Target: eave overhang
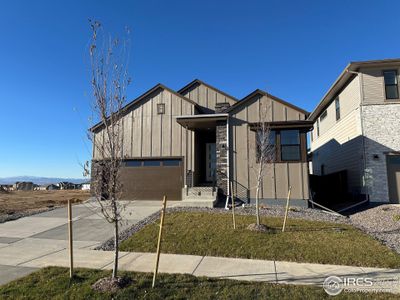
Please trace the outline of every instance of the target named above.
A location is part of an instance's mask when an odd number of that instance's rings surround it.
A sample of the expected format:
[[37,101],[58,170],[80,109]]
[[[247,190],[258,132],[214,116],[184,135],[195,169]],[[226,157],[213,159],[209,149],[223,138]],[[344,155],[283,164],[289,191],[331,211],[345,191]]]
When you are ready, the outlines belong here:
[[190,130],[201,129],[212,129],[216,127],[218,121],[226,121],[229,116],[229,114],[221,113],[223,114],[208,114],[190,115],[186,115],[178,116],[176,117],[177,123],[178,123],[182,126]]
[[[273,130],[278,129],[302,129],[306,131],[310,131],[311,130],[313,126],[313,122],[312,121],[304,120],[298,120],[294,121],[285,121],[267,122],[268,127]],[[258,130],[261,126],[261,122],[258,122],[254,123],[249,123],[250,129],[250,130],[254,131]]]

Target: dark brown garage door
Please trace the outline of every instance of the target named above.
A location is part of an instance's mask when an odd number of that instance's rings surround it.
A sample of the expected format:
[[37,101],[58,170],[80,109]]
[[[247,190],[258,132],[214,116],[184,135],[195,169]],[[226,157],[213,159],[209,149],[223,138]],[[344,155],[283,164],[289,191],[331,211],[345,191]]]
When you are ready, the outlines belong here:
[[183,184],[183,166],[181,158],[170,158],[168,159],[156,159],[128,160],[124,161],[120,177],[123,185],[122,190],[122,199],[129,200],[161,200],[164,194],[170,200],[181,200],[181,195]]

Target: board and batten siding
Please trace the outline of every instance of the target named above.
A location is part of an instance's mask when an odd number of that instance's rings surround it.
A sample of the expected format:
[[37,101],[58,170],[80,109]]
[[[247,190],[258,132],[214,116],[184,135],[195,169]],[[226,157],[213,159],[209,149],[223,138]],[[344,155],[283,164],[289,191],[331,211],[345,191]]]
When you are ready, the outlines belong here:
[[[175,94],[163,89],[159,89],[138,104],[131,107],[122,118],[123,129],[123,155],[124,159],[135,158],[172,157],[183,157],[186,171],[194,168],[194,135],[193,131],[188,131],[176,122],[176,116],[195,114],[195,108],[193,104]],[[157,114],[157,104],[165,104],[165,114]],[[95,134],[95,141],[100,142],[103,134],[103,129]],[[100,158],[95,146],[92,153],[95,160]]]
[[347,170],[348,184],[349,193],[359,193],[362,188],[363,152],[362,140],[361,117],[360,106],[361,102],[360,81],[360,77],[355,77],[337,96],[340,102],[340,119],[336,120],[335,100],[326,108],[327,114],[326,118],[319,122],[320,126],[320,135],[317,136],[316,123],[312,132],[313,138],[311,142],[311,150],[313,154],[312,165],[314,175],[321,175],[321,166],[324,165],[324,175],[340,171]]
[[386,100],[385,93],[385,88],[384,84],[383,71],[388,70],[396,70],[398,75],[398,83],[400,80],[400,67],[395,65],[391,67],[379,68],[370,68],[360,69],[360,73],[362,73],[363,91],[364,96],[363,101],[363,105],[384,104],[390,102],[399,102],[394,100],[395,101]]
[[208,108],[214,111],[215,109],[216,103],[228,103],[231,105],[235,104],[237,101],[234,99],[215,90],[209,87],[202,84],[196,84],[195,86],[183,92],[182,95],[199,104],[200,106]]
[[[247,198],[254,199],[256,191],[256,173],[255,169],[256,159],[256,139],[255,132],[250,130],[248,123],[259,122],[260,120],[259,108],[261,103],[268,106],[269,110],[268,118],[272,121],[306,120],[305,114],[268,97],[259,95],[255,95],[255,97],[243,105],[232,111],[230,122],[231,145],[233,150],[231,153],[230,162],[232,166],[230,175],[232,179],[234,191],[238,197],[243,199]],[[292,199],[309,199],[308,178],[308,166],[306,162],[289,162],[287,163],[274,163],[269,166],[265,174],[261,192],[261,198],[266,199],[283,199],[287,197],[289,185],[292,185]]]

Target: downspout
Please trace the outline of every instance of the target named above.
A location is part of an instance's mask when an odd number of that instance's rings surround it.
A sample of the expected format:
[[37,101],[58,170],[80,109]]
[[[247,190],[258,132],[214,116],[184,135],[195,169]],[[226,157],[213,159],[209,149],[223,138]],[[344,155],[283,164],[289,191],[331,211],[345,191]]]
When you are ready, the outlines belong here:
[[230,193],[230,156],[230,140],[229,135],[230,137],[229,130],[229,122],[230,116],[228,115],[226,124],[227,128],[226,127],[227,137],[226,141],[227,157],[227,197],[229,197]]
[[360,118],[361,132],[362,138],[361,143],[362,141],[363,161],[363,180],[365,184],[366,194],[366,199],[368,202],[370,198],[369,191],[369,186],[367,182],[366,181],[366,175],[365,177],[367,166],[366,159],[365,138],[364,132],[363,115],[363,110],[364,94],[362,78],[362,73],[356,71],[352,71],[348,69],[347,68],[347,72],[357,75],[359,79],[360,91]]

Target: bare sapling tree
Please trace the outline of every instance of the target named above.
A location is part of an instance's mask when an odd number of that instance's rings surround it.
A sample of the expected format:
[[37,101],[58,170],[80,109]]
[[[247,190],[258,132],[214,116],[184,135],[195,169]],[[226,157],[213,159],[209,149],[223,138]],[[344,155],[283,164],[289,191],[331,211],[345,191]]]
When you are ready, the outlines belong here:
[[91,86],[93,91],[92,108],[92,117],[99,121],[99,125],[89,133],[94,149],[94,159],[92,163],[92,193],[101,208],[101,212],[105,219],[114,226],[114,257],[112,279],[116,279],[118,272],[119,244],[119,226],[122,220],[122,213],[125,207],[120,201],[122,189],[120,174],[123,157],[123,110],[126,100],[126,90],[130,82],[127,70],[129,55],[129,31],[123,40],[104,36],[101,23],[89,20],[92,33],[89,49],[91,72]]
[[256,127],[256,162],[254,166],[254,169],[256,177],[256,222],[257,226],[260,226],[260,194],[264,178],[268,170],[275,158],[275,146],[274,139],[275,135],[273,135],[269,122],[270,122],[269,114],[270,110],[271,112],[268,100],[264,103],[260,103],[259,110],[259,121]]

